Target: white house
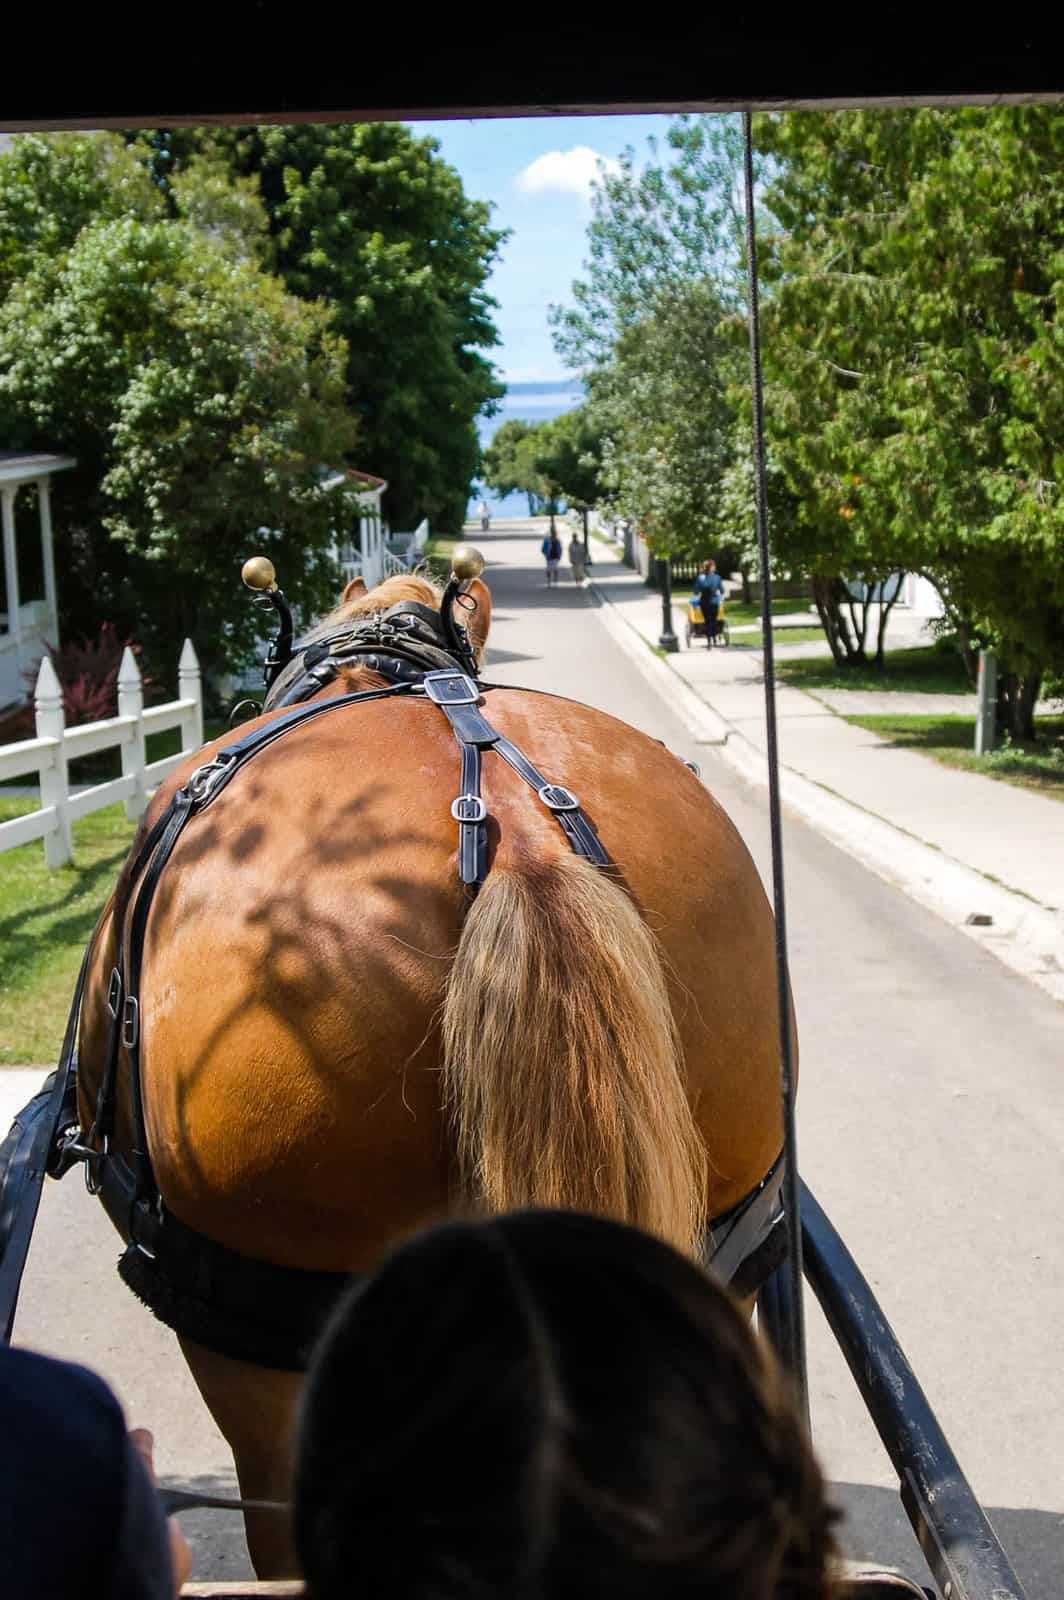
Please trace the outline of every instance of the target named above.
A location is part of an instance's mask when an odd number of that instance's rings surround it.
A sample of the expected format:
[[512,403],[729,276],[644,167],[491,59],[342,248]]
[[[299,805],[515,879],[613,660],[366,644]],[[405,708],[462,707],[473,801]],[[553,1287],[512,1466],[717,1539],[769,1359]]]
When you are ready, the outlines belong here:
[[345,584],[358,576],[362,576],[368,588],[373,588],[386,577],[387,529],[383,519],[381,499],[388,486],[385,479],[347,467],[325,479],[324,487],[331,490],[344,483],[355,489],[355,501],[358,511],[358,547],[352,542],[352,529],[338,534],[335,548]]
[[28,699],[32,677],[45,653],[46,643],[59,644],[57,596],[50,500],[51,475],[75,467],[74,459],[53,454],[0,451],[0,518],[3,546],[3,580],[0,589],[0,710]]

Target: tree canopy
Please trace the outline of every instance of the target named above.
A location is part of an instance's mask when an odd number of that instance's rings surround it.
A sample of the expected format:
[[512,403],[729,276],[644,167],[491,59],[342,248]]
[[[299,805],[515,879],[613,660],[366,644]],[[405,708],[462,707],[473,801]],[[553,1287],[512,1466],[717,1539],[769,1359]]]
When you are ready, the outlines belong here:
[[386,510],[393,527],[412,527],[425,515],[442,531],[460,531],[478,462],[477,416],[490,410],[503,392],[487,354],[498,342],[486,282],[505,235],[490,226],[490,206],[467,197],[457,172],[440,158],[438,142],[396,124],[373,124],[206,131],[167,150],[166,179],[179,189],[181,172],[191,159],[225,160],[235,176],[255,184],[268,220],[265,262],[301,300],[328,302],[347,345],[347,384],[359,426],[358,465],[388,480]]
[[938,585],[961,636],[997,647],[1012,679],[1015,732],[1025,731],[1041,673],[1064,660],[1064,565],[1062,561],[1061,436],[1064,342],[1058,312],[1064,267],[1064,114],[1051,106],[983,110],[787,115],[762,119],[757,137],[775,160],[765,202],[778,223],[765,266],[772,290],[766,309],[767,410],[776,452],[799,498],[811,561],[874,576],[899,569],[923,572]]
[[[107,136],[18,141],[0,157],[0,218],[20,210],[18,273],[8,277],[0,307],[0,436],[16,448],[57,448],[78,457],[78,469],[55,480],[57,525],[62,530],[60,596],[65,630],[92,636],[104,621],[144,640],[157,674],[171,676],[183,634],[192,636],[205,667],[219,669],[241,659],[256,625],[238,590],[240,564],[254,544],[269,546],[296,598],[313,607],[335,597],[328,547],[342,510],[321,487],[321,468],[353,445],[354,426],[345,402],[346,349],[325,306],[302,303],[234,245],[235,228],[169,215],[159,193],[122,141]],[[23,198],[26,188],[48,200],[33,208]],[[203,186],[190,180],[187,193],[202,197]]]

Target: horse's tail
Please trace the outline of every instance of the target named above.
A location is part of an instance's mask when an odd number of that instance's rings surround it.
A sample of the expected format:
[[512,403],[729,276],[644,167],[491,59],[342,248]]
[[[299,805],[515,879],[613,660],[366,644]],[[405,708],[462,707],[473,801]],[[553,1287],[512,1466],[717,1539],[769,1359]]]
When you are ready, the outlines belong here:
[[443,1019],[445,1085],[463,1171],[470,1186],[493,1211],[534,1204],[603,1213],[642,1227],[688,1251],[701,1249],[706,1207],[706,1153],[687,1099],[684,1067],[657,943],[625,891],[582,857],[568,856],[537,866],[492,871],[467,916],[446,991]]

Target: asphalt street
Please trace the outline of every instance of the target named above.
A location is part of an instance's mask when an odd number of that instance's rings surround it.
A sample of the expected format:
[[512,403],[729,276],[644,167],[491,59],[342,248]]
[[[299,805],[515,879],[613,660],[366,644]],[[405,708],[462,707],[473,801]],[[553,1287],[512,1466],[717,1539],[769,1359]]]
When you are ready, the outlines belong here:
[[[790,954],[801,1045],[799,1143],[802,1171],[871,1281],[963,1465],[1033,1597],[1060,1590],[1064,1571],[1064,1408],[1059,1335],[1064,1309],[1064,1245],[1059,1224],[1064,1146],[1064,1011],[1041,992],[797,821],[784,829]],[[220,1488],[233,1484],[231,1460],[187,1375],[172,1336],[132,1299],[113,1271],[118,1241],[76,1176],[47,1188],[17,1326],[18,1341],[85,1362],[113,1382],[133,1422],[154,1428],[162,1477]],[[703,780],[727,809],[769,881],[768,824],[763,790],[750,788],[690,733],[601,625],[593,598],[570,581],[545,587],[538,524],[513,522],[480,537],[495,607],[485,676],[579,698],[623,718],[701,764]],[[920,1558],[898,1504],[892,1472],[818,1311],[808,1309],[814,1437],[844,1511],[847,1552],[921,1571]],[[204,1511],[183,1519],[197,1551],[197,1576],[249,1574],[238,1518]],[[726,927],[718,949],[706,949],[703,1006],[720,1011],[732,1004]],[[33,1091],[34,1074],[0,1073],[0,1124]],[[579,792],[579,773],[556,774]],[[691,872],[711,870],[712,863],[692,859]]]

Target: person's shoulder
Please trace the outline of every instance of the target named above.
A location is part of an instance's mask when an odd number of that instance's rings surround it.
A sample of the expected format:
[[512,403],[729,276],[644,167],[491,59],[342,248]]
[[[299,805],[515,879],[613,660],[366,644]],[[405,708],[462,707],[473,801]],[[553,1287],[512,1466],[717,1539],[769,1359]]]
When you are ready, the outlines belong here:
[[121,1425],[121,1409],[116,1398],[104,1380],[85,1367],[20,1348],[0,1347],[0,1408],[7,1417],[20,1410],[39,1412],[42,1408],[60,1413],[71,1402],[91,1408],[99,1414],[115,1417]]

